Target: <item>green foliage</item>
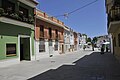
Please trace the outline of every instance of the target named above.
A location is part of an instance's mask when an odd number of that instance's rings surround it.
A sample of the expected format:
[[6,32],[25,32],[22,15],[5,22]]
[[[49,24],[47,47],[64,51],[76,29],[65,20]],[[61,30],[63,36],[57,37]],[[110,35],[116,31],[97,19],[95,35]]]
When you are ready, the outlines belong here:
[[91,42],[92,41],[90,37],[88,39],[87,37],[87,42]]
[[30,23],[34,23],[34,20],[32,16],[30,14],[29,17],[29,21]]
[[92,42],[96,43],[94,42],[97,42],[97,37],[94,37],[92,41]]
[[10,15],[10,16],[16,19],[19,19],[19,17],[17,13],[13,13],[11,14]]
[[0,8],[0,16],[3,15],[4,11],[4,9],[2,8]]

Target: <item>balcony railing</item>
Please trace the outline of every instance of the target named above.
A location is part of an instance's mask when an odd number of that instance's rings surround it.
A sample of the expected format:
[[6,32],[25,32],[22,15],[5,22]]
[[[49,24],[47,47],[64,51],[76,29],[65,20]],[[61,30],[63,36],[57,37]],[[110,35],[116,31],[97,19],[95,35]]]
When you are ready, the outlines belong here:
[[44,37],[45,39],[49,39],[48,32],[46,31],[44,31]]
[[56,34],[55,39],[58,39],[58,34]]
[[41,17],[45,17],[43,18],[48,19],[52,21],[61,25],[63,25],[65,24],[56,18],[55,17],[51,17],[47,14],[46,13],[39,10],[36,10],[36,15]]
[[44,38],[44,32],[40,32],[40,38]]
[[64,41],[64,36],[60,34],[59,33],[58,38],[60,41]]
[[7,10],[3,9],[5,8],[0,8],[0,18],[2,16],[16,20],[23,22],[29,23],[30,24],[34,24],[34,20],[32,15],[27,16],[29,17],[24,17],[24,14],[20,14],[20,11],[18,12],[13,11],[15,12]]
[[119,21],[120,19],[120,7],[115,7],[110,10],[110,16],[109,14],[110,21]]
[[109,27],[110,22],[119,21],[120,21],[120,7],[115,7],[117,6],[113,7],[112,7],[109,14],[108,15],[108,29]]
[[120,6],[120,0],[115,0],[113,1],[115,6]]

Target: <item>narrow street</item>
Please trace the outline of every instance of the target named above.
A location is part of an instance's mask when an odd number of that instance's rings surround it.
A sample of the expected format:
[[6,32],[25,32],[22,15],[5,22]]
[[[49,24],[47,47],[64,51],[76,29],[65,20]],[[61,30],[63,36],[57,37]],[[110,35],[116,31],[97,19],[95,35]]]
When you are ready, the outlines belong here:
[[76,52],[64,54],[57,56],[55,56],[51,58],[44,58],[36,61],[30,62],[24,61],[19,64],[3,68],[0,68],[0,80],[27,80],[25,79],[34,80],[120,80],[120,65],[116,60],[111,53],[106,53],[103,55],[102,55],[98,52],[93,52],[89,49],[84,51],[83,50]]
[[69,0],[62,0],[56,1],[58,0],[0,0],[0,58],[0,80],[120,80],[120,0],[75,0],[77,1]]
[[71,64],[65,64],[56,69],[52,69],[44,73],[38,75],[28,80],[120,80],[120,65],[116,60],[111,53],[106,53],[103,55],[102,55],[98,52],[94,52],[89,55],[87,55],[74,62],[73,61],[73,65]]

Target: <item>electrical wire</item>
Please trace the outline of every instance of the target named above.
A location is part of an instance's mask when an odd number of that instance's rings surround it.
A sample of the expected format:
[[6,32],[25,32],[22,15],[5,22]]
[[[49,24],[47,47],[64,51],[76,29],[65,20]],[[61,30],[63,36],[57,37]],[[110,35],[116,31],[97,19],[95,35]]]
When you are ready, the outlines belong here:
[[95,1],[89,3],[83,6],[72,11],[67,14],[71,14],[75,12],[88,6],[98,1],[99,0],[95,0]]
[[67,17],[71,14],[72,14],[80,10],[93,4],[97,2],[99,0],[94,0],[96,1],[93,1],[83,6],[72,11],[67,13],[65,13],[61,15],[53,16],[56,17],[63,17],[61,16]]

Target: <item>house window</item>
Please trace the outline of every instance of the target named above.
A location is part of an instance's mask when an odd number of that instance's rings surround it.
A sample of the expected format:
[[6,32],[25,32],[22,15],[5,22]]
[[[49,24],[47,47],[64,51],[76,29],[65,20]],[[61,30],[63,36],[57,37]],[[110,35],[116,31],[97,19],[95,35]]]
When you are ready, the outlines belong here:
[[43,39],[44,35],[44,26],[40,25],[40,37],[42,37]]
[[74,47],[74,45],[70,45],[70,49],[73,49]]
[[55,43],[54,48],[56,52],[58,49],[58,40],[55,40]]
[[11,14],[15,12],[15,4],[7,0],[8,1],[4,0],[3,1],[3,8],[4,8],[6,13]]
[[118,35],[118,42],[120,48],[120,32]]
[[39,50],[39,52],[45,52],[45,43],[44,39],[40,39]]
[[52,30],[53,29],[49,28],[49,38],[52,38]]
[[16,54],[16,44],[6,44],[6,55],[9,56],[15,56]]
[[116,38],[114,36],[113,43],[116,48]]
[[55,30],[56,36],[56,40],[58,37],[58,30]]
[[63,35],[63,32],[61,32],[61,35]]

